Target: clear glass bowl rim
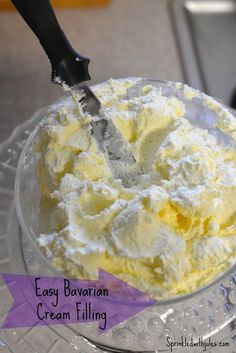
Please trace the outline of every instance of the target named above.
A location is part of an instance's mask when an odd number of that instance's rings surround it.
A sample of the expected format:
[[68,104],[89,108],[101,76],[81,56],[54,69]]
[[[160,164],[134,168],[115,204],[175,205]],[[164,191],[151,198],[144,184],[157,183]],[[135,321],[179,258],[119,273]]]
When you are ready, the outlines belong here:
[[[23,214],[21,204],[21,191],[20,187],[23,167],[26,155],[28,154],[29,148],[43,123],[44,119],[41,120],[36,126],[31,133],[26,142],[19,159],[16,172],[15,183],[15,201],[17,216],[22,230],[32,245],[36,253],[45,263],[51,269],[52,273],[61,277],[63,276],[63,273],[58,271],[52,264],[48,258],[40,250],[36,242],[37,236],[32,230],[26,223]],[[155,302],[157,306],[171,305],[187,301],[189,299],[191,299],[204,292],[214,287],[236,271],[236,262],[213,280],[198,289],[187,294],[181,295],[167,299],[165,299]],[[170,86],[175,89],[182,90],[186,87],[186,84],[180,83],[178,81],[178,89],[176,86],[177,82],[170,81],[166,80],[161,80],[142,78],[137,77],[139,79],[148,83],[154,82],[157,84]],[[132,302],[122,302],[123,304],[127,304],[137,306],[144,304],[142,301]],[[35,115],[38,113],[41,115],[43,111],[46,112],[49,107],[45,107],[40,109]],[[211,97],[200,91],[193,89],[199,93],[199,96],[206,97]],[[107,81],[105,81],[98,84],[92,85],[91,88],[96,88],[103,84]],[[115,80],[134,79],[138,79],[135,77],[127,77],[121,78]],[[223,111],[227,108],[223,104],[215,99],[220,105]],[[118,303],[116,304],[120,303],[119,299],[113,299]],[[65,97],[61,97],[57,102],[63,99]]]

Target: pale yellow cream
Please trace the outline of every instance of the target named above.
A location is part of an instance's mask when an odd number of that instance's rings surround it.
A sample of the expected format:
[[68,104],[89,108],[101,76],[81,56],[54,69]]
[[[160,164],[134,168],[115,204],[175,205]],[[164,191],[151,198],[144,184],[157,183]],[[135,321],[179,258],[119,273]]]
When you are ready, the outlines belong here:
[[[37,141],[37,151],[41,153],[38,171],[38,177],[41,194],[41,208],[44,220],[38,242],[56,267],[67,275],[79,278],[96,278],[99,267],[117,276],[121,279],[157,298],[166,298],[196,290],[232,264],[235,258],[236,240],[236,149],[218,143],[215,137],[206,130],[195,127],[185,118],[185,104],[177,98],[163,96],[160,90],[150,85],[144,87],[139,97],[127,99],[126,91],[140,79],[127,79],[123,80],[110,80],[96,89],[96,93],[102,103],[108,117],[112,119],[122,134],[135,158],[141,167],[143,174],[135,185],[126,189],[119,180],[115,180],[109,168],[109,164],[98,148],[96,142],[91,134],[90,116],[83,114],[75,97],[69,97],[59,104],[52,107]],[[224,117],[217,122],[219,128],[229,124],[236,124],[231,114],[224,111]],[[197,92],[186,87],[186,100],[197,96]],[[227,133],[232,137],[236,130],[227,126]]]

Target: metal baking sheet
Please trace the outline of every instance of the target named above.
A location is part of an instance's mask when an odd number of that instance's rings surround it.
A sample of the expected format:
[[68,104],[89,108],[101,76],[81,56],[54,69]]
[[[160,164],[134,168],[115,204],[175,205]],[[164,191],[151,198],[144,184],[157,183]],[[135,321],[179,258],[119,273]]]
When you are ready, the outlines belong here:
[[176,32],[183,64],[186,80],[190,85],[224,101],[226,104],[230,104],[233,92],[236,87],[236,0],[216,0],[212,1],[204,0],[172,0],[173,16],[176,28]]

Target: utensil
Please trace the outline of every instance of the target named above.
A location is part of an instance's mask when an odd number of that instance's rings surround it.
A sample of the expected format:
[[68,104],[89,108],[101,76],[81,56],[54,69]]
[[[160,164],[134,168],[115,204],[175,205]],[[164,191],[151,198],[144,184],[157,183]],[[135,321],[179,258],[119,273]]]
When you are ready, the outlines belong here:
[[73,88],[81,82],[91,79],[88,70],[88,66],[90,59],[78,53],[74,50],[60,27],[50,2],[49,0],[39,0],[35,1],[29,0],[11,0],[16,8],[38,38],[51,63],[52,69],[52,75],[51,80],[55,83],[64,83],[74,89],[83,89],[83,97],[81,101],[84,111],[97,118],[91,120],[92,129],[92,133],[100,149],[104,154],[111,168],[114,177],[122,180],[124,186],[130,186],[141,172],[131,153],[129,152],[127,144],[113,122],[105,114],[98,99],[87,85],[80,86]]
[[230,103],[230,106],[234,109],[236,109],[236,88],[235,88],[232,95]]

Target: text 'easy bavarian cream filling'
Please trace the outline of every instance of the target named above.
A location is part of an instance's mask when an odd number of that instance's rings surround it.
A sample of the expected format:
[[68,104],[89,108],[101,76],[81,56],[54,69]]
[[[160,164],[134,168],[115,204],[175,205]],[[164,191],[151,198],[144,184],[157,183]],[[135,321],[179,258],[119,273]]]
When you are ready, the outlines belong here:
[[[121,132],[143,173],[137,183],[129,188],[125,188],[119,180],[114,180],[107,161],[100,151],[91,133],[90,122],[91,117],[83,113],[75,98],[69,97],[52,107],[37,140],[36,149],[40,154],[38,177],[41,195],[42,231],[38,239],[39,244],[56,267],[67,275],[79,278],[97,278],[98,266],[157,298],[165,298],[195,290],[221,272],[234,261],[236,244],[236,148],[220,144],[213,135],[206,130],[192,125],[185,116],[186,110],[185,103],[173,96],[165,97],[158,88],[151,85],[144,86],[140,95],[129,99],[126,91],[140,79],[124,79],[122,80],[111,80],[97,87],[95,93],[101,101],[108,117],[110,117]],[[224,121],[234,122],[234,118],[228,112],[218,122],[218,127],[224,126]],[[186,98],[193,99],[195,91],[186,88]],[[234,129],[228,128],[227,133],[234,139]]]

